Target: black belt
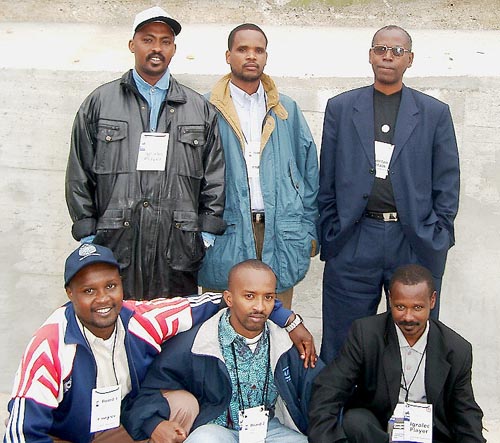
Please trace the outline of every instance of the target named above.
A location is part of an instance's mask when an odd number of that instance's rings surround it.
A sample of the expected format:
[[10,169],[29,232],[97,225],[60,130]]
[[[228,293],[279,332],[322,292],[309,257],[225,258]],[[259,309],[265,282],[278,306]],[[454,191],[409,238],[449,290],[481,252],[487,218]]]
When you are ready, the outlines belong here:
[[255,223],[264,223],[265,221],[265,213],[263,212],[252,212],[252,221]]
[[379,212],[365,211],[365,215],[366,217],[386,222],[395,222],[399,221],[398,213],[396,212]]

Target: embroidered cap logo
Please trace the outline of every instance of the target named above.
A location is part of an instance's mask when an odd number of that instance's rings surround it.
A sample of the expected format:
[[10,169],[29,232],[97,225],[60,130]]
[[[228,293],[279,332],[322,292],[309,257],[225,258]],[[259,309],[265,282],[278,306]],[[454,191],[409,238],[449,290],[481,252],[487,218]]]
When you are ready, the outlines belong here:
[[100,256],[100,255],[97,251],[96,247],[92,244],[87,243],[80,246],[79,251],[80,261],[90,256]]

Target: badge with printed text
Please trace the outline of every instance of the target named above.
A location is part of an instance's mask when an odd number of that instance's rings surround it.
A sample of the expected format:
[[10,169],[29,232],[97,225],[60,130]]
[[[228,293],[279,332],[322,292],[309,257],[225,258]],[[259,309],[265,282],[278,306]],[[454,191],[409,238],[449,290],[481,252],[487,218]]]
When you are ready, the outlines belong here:
[[432,405],[423,403],[406,402],[404,403],[398,403],[389,422],[388,431],[391,437],[390,442],[432,443]]
[[376,175],[377,178],[386,179],[389,170],[389,166],[392,156],[394,148],[394,145],[377,141],[375,141],[375,153]]
[[256,406],[258,407],[249,408],[239,412],[239,424],[240,428],[239,435],[239,443],[265,443],[267,432],[269,413],[264,406]]
[[260,156],[260,142],[250,142],[245,145],[245,159],[247,167],[248,175],[249,178],[254,178],[259,176]]
[[169,137],[169,133],[142,133],[140,141],[138,158],[137,161],[137,170],[152,171],[164,171],[165,169],[168,147]]
[[91,419],[90,432],[97,432],[118,427],[120,423],[121,397],[121,385],[116,385],[113,386],[92,389]]

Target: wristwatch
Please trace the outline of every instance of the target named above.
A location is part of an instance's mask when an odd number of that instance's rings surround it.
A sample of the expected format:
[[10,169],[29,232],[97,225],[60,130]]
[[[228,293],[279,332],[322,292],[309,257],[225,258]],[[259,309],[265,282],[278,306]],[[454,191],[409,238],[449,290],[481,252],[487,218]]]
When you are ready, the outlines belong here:
[[295,313],[295,318],[289,325],[285,327],[285,330],[289,333],[293,331],[296,327],[303,323],[303,319],[302,318],[299,314]]

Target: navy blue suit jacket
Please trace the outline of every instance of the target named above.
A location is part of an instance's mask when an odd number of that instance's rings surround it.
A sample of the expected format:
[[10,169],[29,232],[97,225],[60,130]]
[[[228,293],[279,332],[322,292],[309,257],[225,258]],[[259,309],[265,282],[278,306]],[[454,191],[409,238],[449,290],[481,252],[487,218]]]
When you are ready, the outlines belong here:
[[[396,124],[393,142],[395,146],[389,169],[396,205],[403,231],[422,264],[426,266],[439,278],[443,274],[448,249],[454,244],[454,220],[458,210],[459,190],[459,165],[457,144],[452,120],[448,105],[416,90],[403,86],[401,101]],[[351,235],[355,225],[363,215],[375,179],[373,86],[368,86],[343,93],[329,100],[325,112],[320,167],[320,188],[319,192],[321,259],[327,260],[337,255]]]

